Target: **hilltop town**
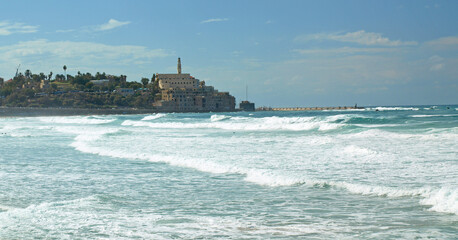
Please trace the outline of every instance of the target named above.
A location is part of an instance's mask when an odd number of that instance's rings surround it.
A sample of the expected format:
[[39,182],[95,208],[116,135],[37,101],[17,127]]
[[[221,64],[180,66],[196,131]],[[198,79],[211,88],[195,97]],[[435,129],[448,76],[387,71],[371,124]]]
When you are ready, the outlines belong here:
[[[194,112],[217,111],[235,111],[235,98],[227,92],[220,92],[211,86],[207,86],[205,82],[195,78],[188,73],[181,73],[181,59],[178,57],[177,73],[155,74],[150,78],[142,78],[140,82],[127,82],[125,75],[116,76],[98,72],[94,75],[80,72],[73,76],[69,74],[56,74],[54,77],[52,71],[48,74],[41,73],[33,74],[29,69],[23,73],[17,72],[14,78],[6,81],[0,77],[0,107],[60,108],[94,108],[105,109],[128,108],[149,109],[162,112]],[[67,67],[63,66],[65,72]]]

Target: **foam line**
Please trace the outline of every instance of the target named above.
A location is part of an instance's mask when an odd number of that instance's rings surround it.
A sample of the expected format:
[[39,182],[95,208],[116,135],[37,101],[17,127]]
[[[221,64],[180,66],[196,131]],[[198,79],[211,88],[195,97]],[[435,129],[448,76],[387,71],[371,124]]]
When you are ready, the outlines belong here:
[[161,113],[156,113],[158,114],[154,114],[152,115],[146,116],[142,119],[140,120],[145,121],[153,120],[167,116],[167,114]]
[[116,120],[115,118],[109,118],[97,117],[85,116],[83,117],[39,117],[38,119],[43,122],[52,123],[73,124],[78,124],[85,125],[90,124],[88,125],[95,124],[103,124],[112,122]]

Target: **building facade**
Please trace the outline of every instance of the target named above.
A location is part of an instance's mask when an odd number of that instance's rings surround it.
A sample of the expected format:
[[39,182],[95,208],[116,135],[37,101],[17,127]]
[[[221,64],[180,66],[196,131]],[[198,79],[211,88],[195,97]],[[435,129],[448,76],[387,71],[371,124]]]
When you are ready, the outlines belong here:
[[181,59],[178,57],[177,74],[156,74],[157,79],[161,94],[161,100],[155,103],[154,106],[163,111],[191,112],[202,111],[235,111],[235,98],[227,92],[220,92],[214,89],[214,87],[205,85],[205,81],[200,81],[189,74],[181,72]]

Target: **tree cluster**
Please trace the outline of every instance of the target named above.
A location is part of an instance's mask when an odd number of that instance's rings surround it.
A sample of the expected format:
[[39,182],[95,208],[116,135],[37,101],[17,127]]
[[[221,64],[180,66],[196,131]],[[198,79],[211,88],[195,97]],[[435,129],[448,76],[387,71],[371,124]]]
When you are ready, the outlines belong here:
[[[142,78],[141,83],[137,82],[127,82],[125,75],[116,76],[98,72],[94,76],[90,73],[83,73],[79,72],[74,76],[67,74],[56,74],[53,79],[53,73],[46,74],[42,73],[38,74],[32,74],[31,70],[27,70],[23,73],[18,73],[12,80],[0,82],[0,106],[21,107],[63,107],[86,108],[109,108],[124,107],[151,108],[154,101],[160,99],[158,84],[154,74],[150,81],[148,78]],[[124,96],[116,90],[122,88],[129,88],[133,90],[133,94]],[[102,84],[95,84],[93,80],[102,80]]]

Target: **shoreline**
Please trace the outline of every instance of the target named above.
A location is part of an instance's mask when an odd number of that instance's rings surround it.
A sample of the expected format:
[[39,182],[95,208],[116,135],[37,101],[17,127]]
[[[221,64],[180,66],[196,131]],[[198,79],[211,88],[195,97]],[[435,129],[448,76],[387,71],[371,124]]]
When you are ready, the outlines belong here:
[[[126,108],[110,108],[112,109],[104,108],[68,108],[52,107],[48,108],[30,107],[0,107],[0,118],[9,117],[33,117],[56,116],[78,116],[101,115],[129,115],[142,114],[165,113],[170,113],[170,111],[161,111],[157,109],[148,109]],[[343,107],[339,108],[333,107],[315,107],[311,108],[281,108],[259,109],[255,111],[305,111],[316,110],[320,111],[325,110],[330,110],[335,109],[344,110],[356,109],[353,107]],[[180,111],[180,113],[199,113],[218,112],[220,111]],[[234,112],[240,112],[237,108]]]
[[[105,115],[129,115],[142,114],[165,113],[170,113],[170,111],[162,111],[155,109],[148,109],[126,108],[114,108],[110,109],[94,108],[61,108],[57,107],[45,108],[23,107],[0,107],[0,118],[9,117],[34,117],[57,116],[74,116]],[[189,112],[198,113],[195,111],[184,111],[181,113],[191,113]],[[219,112],[217,111],[200,111],[203,112]]]
[[120,108],[110,109],[100,109],[78,108],[44,108],[22,107],[0,107],[0,118],[5,117],[31,117],[54,116],[66,116],[89,115],[107,115],[130,114],[139,114],[158,113],[159,111],[152,109],[140,109],[128,108],[124,109]]

